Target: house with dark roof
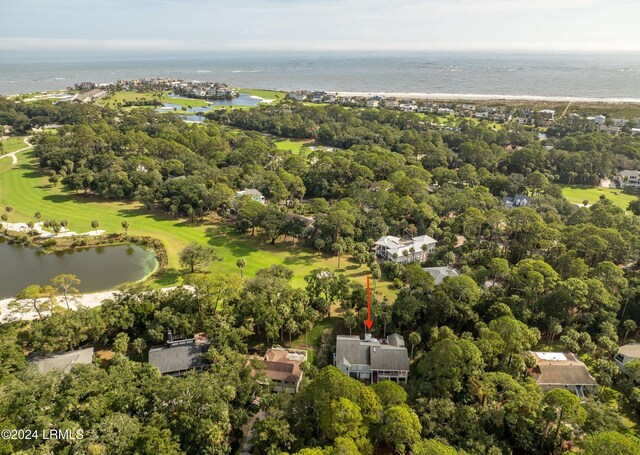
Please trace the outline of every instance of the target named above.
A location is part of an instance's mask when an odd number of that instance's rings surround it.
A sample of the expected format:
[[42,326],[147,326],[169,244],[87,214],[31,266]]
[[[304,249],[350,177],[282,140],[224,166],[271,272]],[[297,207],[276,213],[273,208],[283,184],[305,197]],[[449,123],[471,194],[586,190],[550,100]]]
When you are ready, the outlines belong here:
[[409,356],[403,337],[398,334],[389,335],[387,339],[379,340],[372,338],[370,334],[366,334],[363,341],[356,335],[352,336],[338,335],[334,355],[333,364],[345,374],[356,379],[369,381],[374,384],[383,380],[391,380],[397,382],[407,382],[409,370]]
[[531,200],[532,199],[528,196],[520,194],[517,194],[513,197],[504,197],[502,200],[503,205],[507,208],[522,207],[528,205]]
[[[248,361],[259,360],[264,364],[264,373],[269,382],[272,391],[283,391],[291,393],[297,393],[303,377],[303,372],[300,365],[307,360],[307,352],[303,350],[286,349],[279,346],[275,346],[265,352],[265,356],[250,356]],[[252,374],[255,376],[258,373],[254,370]]]
[[626,373],[625,364],[631,361],[640,359],[640,343],[632,343],[620,347],[614,359],[616,363],[621,370]]
[[570,391],[583,399],[585,391],[594,390],[597,386],[597,382],[591,374],[585,364],[574,354],[570,352],[530,352],[536,361],[536,365],[528,371],[529,376],[536,380],[536,381],[545,392],[555,389],[562,388]]
[[458,277],[459,275],[458,271],[450,267],[423,267],[423,269],[431,275],[434,279],[434,284],[438,285],[447,277]]
[[163,375],[179,376],[189,371],[205,371],[209,369],[209,364],[202,356],[208,351],[210,344],[206,338],[201,333],[189,339],[173,340],[171,331],[167,331],[166,343],[164,345],[151,348],[148,355],[149,363],[157,367]]
[[45,356],[31,358],[29,361],[35,365],[40,373],[45,374],[51,371],[58,370],[66,373],[70,371],[73,366],[77,364],[90,364],[93,360],[94,350],[92,347],[84,349],[52,354]]

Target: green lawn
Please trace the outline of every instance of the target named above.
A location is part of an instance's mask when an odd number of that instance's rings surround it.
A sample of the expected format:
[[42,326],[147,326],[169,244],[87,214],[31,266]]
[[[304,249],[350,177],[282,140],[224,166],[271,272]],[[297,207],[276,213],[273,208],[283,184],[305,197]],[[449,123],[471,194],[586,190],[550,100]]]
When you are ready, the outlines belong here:
[[[258,236],[253,237],[247,234],[238,234],[224,222],[206,222],[193,224],[183,219],[176,219],[162,212],[146,210],[140,203],[105,200],[99,197],[79,195],[53,187],[48,183],[46,175],[38,168],[32,151],[19,154],[19,163],[12,167],[10,159],[0,160],[0,207],[11,205],[13,209],[12,218],[14,222],[34,220],[33,216],[36,211],[41,212],[43,219],[68,219],[71,231],[82,232],[91,231],[91,220],[98,219],[101,229],[105,229],[107,233],[122,232],[121,222],[126,220],[130,223],[129,235],[147,235],[160,239],[165,245],[169,261],[167,273],[152,283],[157,286],[168,286],[181,282],[181,270],[178,259],[179,251],[191,241],[214,246],[223,260],[212,264],[207,270],[218,273],[240,273],[235,263],[238,257],[246,258],[245,278],[253,276],[257,270],[276,264],[285,265],[294,271],[293,285],[300,287],[305,285],[304,276],[315,268],[326,267],[364,284],[368,270],[366,266],[358,267],[343,256],[340,269],[337,268],[337,258],[329,255],[320,255],[313,250],[301,247],[290,240],[277,242],[275,246],[261,241]],[[390,288],[390,282],[381,281],[377,287],[379,294],[391,298],[397,292]]]
[[290,151],[296,154],[306,155],[309,150],[306,146],[311,145],[314,141],[311,139],[302,139],[298,140],[294,139],[274,138],[274,142],[279,149],[284,150]]
[[257,96],[264,99],[269,100],[284,100],[288,92],[268,90],[254,89],[242,88],[237,90],[242,93],[246,93],[253,96]]
[[2,141],[3,147],[2,152],[1,150],[0,155],[11,153],[17,150],[23,149],[28,146],[24,142],[24,137],[12,137]]
[[629,202],[636,200],[637,196],[623,193],[621,189],[613,189],[600,187],[596,187],[584,185],[563,185],[562,190],[563,196],[572,203],[581,204],[586,200],[589,204],[593,204],[599,201],[599,196],[604,195],[616,205],[624,210],[627,210]]
[[[118,103],[122,103],[126,101],[145,100],[151,100],[157,97],[157,92],[118,91],[99,100],[97,103],[103,106],[116,107]],[[186,107],[203,107],[208,105],[206,101],[202,99],[178,98],[173,98],[168,96],[171,91],[165,91],[160,98],[161,103],[171,103]]]

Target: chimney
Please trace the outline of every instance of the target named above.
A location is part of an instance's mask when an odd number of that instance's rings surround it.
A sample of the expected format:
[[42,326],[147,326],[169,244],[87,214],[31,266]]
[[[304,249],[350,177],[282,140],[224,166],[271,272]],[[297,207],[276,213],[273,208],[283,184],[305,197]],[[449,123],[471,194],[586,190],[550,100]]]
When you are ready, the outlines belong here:
[[167,329],[166,336],[165,336],[167,344],[169,344],[170,345],[173,341],[173,336],[171,330],[172,329]]
[[365,336],[364,341],[370,342],[372,338],[372,337],[371,333],[365,333]]

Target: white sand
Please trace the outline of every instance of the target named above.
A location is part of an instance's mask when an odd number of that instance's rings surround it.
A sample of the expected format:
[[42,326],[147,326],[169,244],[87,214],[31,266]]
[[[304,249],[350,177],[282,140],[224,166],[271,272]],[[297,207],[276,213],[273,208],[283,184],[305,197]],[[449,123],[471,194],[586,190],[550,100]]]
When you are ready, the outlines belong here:
[[501,100],[520,101],[539,101],[564,102],[610,103],[611,104],[623,103],[640,104],[640,98],[601,98],[558,96],[513,95],[488,94],[490,95],[471,94],[431,93],[426,93],[414,92],[410,93],[404,92],[342,92],[329,92],[337,96],[348,97],[371,97],[376,95],[401,99],[430,100],[474,100],[497,101]]
[[[109,290],[100,292],[81,294],[77,301],[78,305],[88,308],[93,308],[101,305],[103,301],[114,297],[118,290]],[[37,313],[33,311],[20,315],[12,315],[8,309],[8,304],[15,299],[12,298],[0,300],[0,323],[9,322],[20,320],[32,320],[38,317]],[[59,305],[66,309],[66,306],[63,297],[58,296],[57,300]],[[177,288],[176,286],[161,289],[162,292],[167,292]],[[70,309],[77,309],[77,305],[70,301]],[[193,291],[192,286],[183,286],[186,290]],[[41,298],[38,302],[44,302],[47,298]],[[48,312],[44,312],[44,315],[48,316]]]
[[[105,230],[94,230],[82,233],[77,233],[74,231],[70,231],[66,228],[62,227],[59,233],[55,234],[44,229],[43,222],[34,223],[33,231],[35,231],[39,237],[50,238],[58,238],[80,236],[99,236],[105,234]],[[30,229],[26,223],[20,223],[0,222],[0,228],[15,232],[24,233],[28,233]]]

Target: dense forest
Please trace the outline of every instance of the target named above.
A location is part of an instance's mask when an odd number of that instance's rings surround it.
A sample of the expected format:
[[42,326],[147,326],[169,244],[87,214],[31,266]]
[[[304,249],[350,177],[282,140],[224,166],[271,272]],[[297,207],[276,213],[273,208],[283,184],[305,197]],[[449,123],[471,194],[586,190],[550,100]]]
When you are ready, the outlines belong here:
[[[317,250],[348,256],[376,279],[385,274],[399,290],[395,301],[373,301],[377,337],[397,330],[410,342],[413,359],[407,387],[387,382],[368,387],[330,367],[335,333],[328,329],[321,336],[314,362],[305,366],[305,383],[299,395],[270,394],[251,373],[243,355],[255,348],[307,333],[326,316],[331,304],[340,304],[344,317],[337,331],[361,333],[367,309],[364,288],[324,269],[307,274],[304,290],[291,285],[292,270],[275,265],[247,279],[218,274],[189,274],[185,279],[196,291],[181,289],[166,293],[133,287],[93,310],[57,310],[31,323],[18,322],[0,327],[0,423],[7,428],[54,426],[85,429],[88,437],[74,444],[58,441],[0,441],[0,453],[155,453],[218,454],[237,447],[237,431],[259,407],[269,415],[254,426],[259,453],[340,454],[398,453],[431,454],[554,454],[573,449],[585,454],[640,454],[640,442],[629,430],[629,417],[637,421],[640,415],[640,367],[622,374],[613,360],[619,346],[634,338],[640,318],[640,219],[604,198],[582,208],[566,201],[557,183],[593,183],[623,168],[639,168],[640,138],[585,131],[561,122],[548,130],[542,143],[535,132],[508,125],[498,131],[464,121],[457,127],[435,128],[421,115],[382,110],[282,104],[248,110],[223,110],[208,114],[210,122],[188,125],[176,116],[139,108],[125,113],[88,105],[19,104],[0,99],[0,121],[19,130],[51,123],[64,125],[53,133],[38,133],[33,140],[39,165],[69,190],[118,199],[138,200],[176,215],[204,218],[214,211],[247,235],[258,235],[270,243],[285,235],[296,237]],[[545,393],[526,373],[531,364],[530,349],[570,350],[582,357],[599,383],[598,391],[583,400],[563,389]],[[209,333],[211,372],[167,378],[142,361],[146,347],[160,343],[168,327],[184,337],[200,332]],[[26,365],[24,352],[46,353],[89,345],[114,347],[115,358],[100,365],[77,366],[68,374],[39,375]],[[439,243],[425,264],[376,263],[371,243],[384,235],[429,234]],[[269,134],[283,137],[314,138],[323,146],[306,155],[279,150]],[[424,266],[454,265],[462,274],[436,285]],[[257,188],[269,199],[266,206],[245,197],[234,203],[236,189]],[[504,209],[501,198],[521,193],[533,197],[528,206]],[[310,229],[286,215],[290,212],[316,217]]]

